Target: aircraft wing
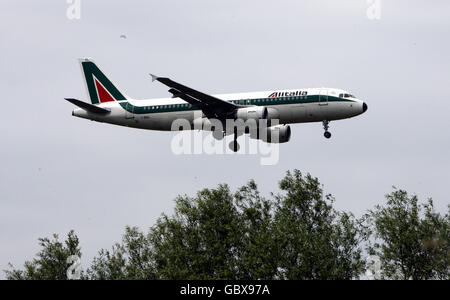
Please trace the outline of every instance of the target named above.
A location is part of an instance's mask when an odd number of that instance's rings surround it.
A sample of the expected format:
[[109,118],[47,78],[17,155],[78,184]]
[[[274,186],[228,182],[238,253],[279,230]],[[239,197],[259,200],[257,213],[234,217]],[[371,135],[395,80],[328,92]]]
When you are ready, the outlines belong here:
[[226,119],[228,115],[232,113],[236,108],[241,107],[235,104],[220,99],[193,89],[176,82],[168,78],[160,77],[151,74],[153,82],[156,80],[162,83],[171,88],[169,92],[173,94],[173,97],[178,97],[184,100],[192,105],[192,106],[197,107],[203,111],[207,117],[215,117],[219,119]]

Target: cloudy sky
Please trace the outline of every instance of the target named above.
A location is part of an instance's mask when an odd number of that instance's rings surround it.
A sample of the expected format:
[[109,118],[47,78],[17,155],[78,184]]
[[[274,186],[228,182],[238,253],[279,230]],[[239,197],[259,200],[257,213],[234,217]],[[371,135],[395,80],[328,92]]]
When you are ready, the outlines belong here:
[[[438,211],[445,212],[449,202],[446,189],[449,183],[450,109],[450,1],[381,1],[380,20],[370,20],[366,0],[256,1],[172,1],[119,1],[81,0],[81,19],[67,19],[67,0],[38,1],[2,0],[0,4],[0,79],[3,107],[0,123],[0,270],[6,268],[8,261],[18,266],[38,252],[37,238],[57,233],[64,236],[71,228],[80,236],[85,266],[100,248],[107,248],[120,239],[126,225],[149,228],[161,213],[171,213],[177,194],[193,195],[199,189],[225,183],[235,188],[254,178],[265,195],[277,189],[277,182],[287,170],[296,168],[318,177],[324,185],[325,191],[336,196],[336,207],[360,215],[377,204],[381,204],[393,185],[419,195],[421,199],[434,198]],[[348,90],[369,104],[369,112],[356,118],[331,123],[332,140],[324,140],[321,123],[294,125],[291,142],[280,146],[280,162],[273,166],[261,166],[259,155],[174,155],[169,147],[174,134],[130,129],[78,119],[71,116],[72,105],[64,101],[63,97],[87,98],[77,61],[78,57],[91,57],[129,95],[137,99],[168,96],[167,88],[150,80],[148,72],[167,76],[210,94],[313,87],[334,87]]]

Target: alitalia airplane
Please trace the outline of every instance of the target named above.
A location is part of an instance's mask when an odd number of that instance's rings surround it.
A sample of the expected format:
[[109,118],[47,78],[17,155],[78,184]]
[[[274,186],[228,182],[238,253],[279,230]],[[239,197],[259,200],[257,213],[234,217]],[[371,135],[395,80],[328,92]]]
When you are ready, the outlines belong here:
[[[132,99],[119,90],[98,67],[91,59],[79,59],[90,103],[71,98],[65,99],[80,108],[73,110],[72,115],[78,117],[100,122],[143,129],[164,131],[179,130],[173,127],[174,120],[183,119],[192,124],[200,117],[201,124],[213,119],[218,120],[224,124],[227,120],[241,119],[245,121],[251,120],[268,122],[265,128],[267,135],[253,136],[266,142],[284,143],[289,141],[291,136],[290,124],[312,122],[323,122],[324,137],[328,139],[332,136],[329,130],[329,122],[354,117],[366,112],[368,105],[346,91],[340,89],[326,88],[315,88],[228,94],[211,95],[198,91],[167,78],[152,75],[152,81],[157,81],[169,87],[170,98],[139,100]],[[234,140],[230,144],[230,150],[239,151],[238,136],[249,132],[240,130],[227,128],[213,134],[216,139],[221,139],[226,135],[234,134]],[[272,140],[267,137],[276,132],[277,138]],[[274,126],[270,124],[275,120],[279,121]]]

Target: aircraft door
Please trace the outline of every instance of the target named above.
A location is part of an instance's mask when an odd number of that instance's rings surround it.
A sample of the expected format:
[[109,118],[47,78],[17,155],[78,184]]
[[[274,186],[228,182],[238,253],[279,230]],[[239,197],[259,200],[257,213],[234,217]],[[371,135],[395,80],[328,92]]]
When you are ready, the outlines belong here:
[[324,120],[328,119],[329,110],[328,101],[328,90],[326,89],[321,89],[319,92],[319,107],[318,116],[320,116],[320,118]]
[[319,92],[319,105],[323,106],[324,105],[328,105],[328,90],[326,89],[321,89]]
[[135,107],[128,102],[126,103],[126,107],[125,118],[128,119],[132,119],[134,118],[133,109]]

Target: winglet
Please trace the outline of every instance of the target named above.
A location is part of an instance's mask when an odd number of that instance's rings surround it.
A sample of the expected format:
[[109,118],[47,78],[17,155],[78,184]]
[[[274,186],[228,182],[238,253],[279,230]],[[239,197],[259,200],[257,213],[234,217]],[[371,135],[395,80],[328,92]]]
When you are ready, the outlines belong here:
[[152,82],[153,82],[159,78],[159,77],[153,74],[149,74],[152,78]]

